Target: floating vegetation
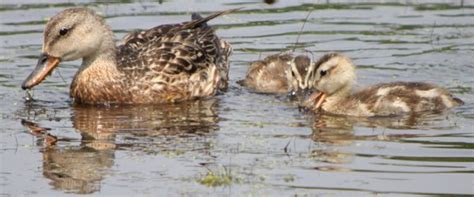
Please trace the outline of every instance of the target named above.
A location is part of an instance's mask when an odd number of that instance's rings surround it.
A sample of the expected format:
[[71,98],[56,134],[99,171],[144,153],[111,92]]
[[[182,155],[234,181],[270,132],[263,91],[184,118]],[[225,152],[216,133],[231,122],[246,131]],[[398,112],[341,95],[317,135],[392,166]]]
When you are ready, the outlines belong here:
[[198,178],[198,182],[209,187],[213,187],[226,186],[230,185],[233,183],[240,183],[242,179],[235,176],[234,176],[230,169],[223,167],[223,170],[213,171],[208,169],[208,172],[202,178]]
[[284,176],[283,179],[285,182],[291,182],[295,181],[295,178],[296,176],[292,174],[288,174]]

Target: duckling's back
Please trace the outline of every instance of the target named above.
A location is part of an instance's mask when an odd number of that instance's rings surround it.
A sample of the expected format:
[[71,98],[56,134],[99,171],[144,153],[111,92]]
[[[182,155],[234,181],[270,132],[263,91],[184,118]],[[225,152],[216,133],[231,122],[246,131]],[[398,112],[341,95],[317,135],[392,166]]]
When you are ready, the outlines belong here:
[[290,63],[294,58],[291,54],[287,53],[282,53],[280,54],[275,54],[267,57],[263,60],[252,62],[246,75],[245,79],[238,82],[239,84],[247,87],[257,92],[264,93],[288,93],[289,85],[287,77],[287,72],[290,67]]
[[369,112],[369,114],[382,116],[413,112],[438,111],[442,111],[455,106],[463,104],[462,100],[455,97],[445,89],[428,83],[410,82],[396,82],[394,83],[390,83],[380,84],[355,93],[351,99],[354,103],[356,101],[360,102],[359,106],[361,106]]

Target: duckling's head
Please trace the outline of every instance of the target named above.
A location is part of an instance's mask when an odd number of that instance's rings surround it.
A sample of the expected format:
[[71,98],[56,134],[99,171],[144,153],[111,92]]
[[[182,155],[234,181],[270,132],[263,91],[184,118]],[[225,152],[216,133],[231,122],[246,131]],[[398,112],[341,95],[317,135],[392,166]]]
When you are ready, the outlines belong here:
[[295,91],[304,90],[308,88],[310,88],[309,85],[308,81],[306,79],[306,75],[310,66],[312,62],[310,58],[308,56],[304,55],[299,55],[294,58],[291,62],[290,66],[290,70],[287,74],[287,75],[289,82],[291,91]]
[[329,53],[320,58],[315,64],[311,66],[310,71],[308,74],[308,79],[312,85],[314,87],[321,92],[328,96],[332,95],[341,91],[345,91],[350,90],[356,79],[355,72],[355,68],[350,59],[343,54],[335,53]]
[[86,58],[96,56],[100,50],[106,47],[104,43],[113,41],[113,36],[109,27],[105,24],[104,20],[93,11],[87,8],[74,8],[70,9],[66,9],[50,19],[47,24],[44,31],[44,38],[42,51],[35,69],[26,80],[22,84],[22,89],[28,89],[38,84],[62,61],[70,61],[82,58]]

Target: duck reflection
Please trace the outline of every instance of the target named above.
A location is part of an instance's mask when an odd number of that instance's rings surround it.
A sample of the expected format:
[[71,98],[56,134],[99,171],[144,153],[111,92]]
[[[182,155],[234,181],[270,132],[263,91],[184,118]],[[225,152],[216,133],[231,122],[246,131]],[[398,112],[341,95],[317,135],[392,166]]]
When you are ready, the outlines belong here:
[[[50,180],[54,189],[61,190],[67,193],[88,194],[99,191],[101,182],[107,175],[109,170],[114,164],[115,150],[119,149],[128,148],[135,150],[148,145],[139,143],[158,139],[163,136],[180,138],[184,136],[200,136],[214,131],[218,128],[217,99],[204,100],[171,105],[147,106],[72,106],[72,114],[71,118],[73,126],[81,135],[79,146],[74,144],[77,140],[58,136],[56,144],[43,143],[43,175]],[[21,123],[33,131],[39,130],[38,125]],[[134,143],[126,143],[128,138],[134,138]],[[46,140],[50,133],[43,133],[42,137]]]
[[346,169],[342,166],[332,164],[339,164],[350,163],[354,157],[354,153],[350,151],[341,151],[340,147],[350,146],[357,141],[396,141],[407,138],[420,137],[425,137],[430,135],[426,132],[420,130],[444,129],[453,127],[452,123],[446,124],[446,114],[432,113],[420,113],[401,116],[391,117],[372,117],[368,118],[322,114],[315,114],[312,123],[312,130],[311,139],[316,142],[325,144],[324,149],[313,149],[311,156],[317,160],[324,163],[331,164],[327,166],[319,166],[314,168],[321,171],[350,171],[350,169]]
[[74,128],[80,132],[88,139],[92,139],[96,140],[103,139],[113,139],[119,133],[123,133],[132,134],[136,136],[151,136],[174,135],[205,134],[217,130],[218,115],[216,111],[217,105],[217,99],[201,100],[177,104],[159,105],[133,106],[132,105],[103,107],[97,106],[74,106],[74,111],[72,115],[72,121]]
[[354,132],[354,128],[358,127],[361,128],[383,128],[397,130],[411,130],[420,129],[418,130],[448,128],[453,127],[449,124],[447,125],[443,125],[448,116],[446,114],[434,113],[418,113],[416,114],[409,114],[400,116],[380,117],[360,117],[344,116],[324,114],[315,114],[312,126],[312,140],[319,142],[342,143],[342,141],[365,140],[395,140],[406,137],[418,137],[422,135],[410,134],[398,134],[379,136],[385,134],[374,131],[374,135],[358,135]]
[[113,166],[114,150],[111,149],[107,150],[96,150],[91,148],[80,146],[81,147],[67,148],[46,148],[43,154],[43,175],[51,181],[50,185],[52,185],[54,189],[61,190],[69,193],[86,194],[93,193],[100,190],[100,183],[103,178],[107,174],[106,170]]

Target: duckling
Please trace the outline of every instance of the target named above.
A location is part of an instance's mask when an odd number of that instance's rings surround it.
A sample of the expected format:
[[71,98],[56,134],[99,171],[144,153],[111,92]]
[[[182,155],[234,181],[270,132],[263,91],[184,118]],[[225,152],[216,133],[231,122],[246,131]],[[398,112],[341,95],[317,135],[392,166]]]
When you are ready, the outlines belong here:
[[305,90],[309,88],[306,79],[307,70],[312,62],[310,58],[304,55],[295,56],[290,53],[280,53],[278,54],[271,55],[262,60],[253,62],[250,66],[245,79],[238,82],[240,84],[260,93],[288,93]]
[[193,15],[191,21],[178,24],[161,25],[147,30],[135,32],[128,35],[122,40],[120,45],[116,46],[112,30],[99,15],[89,8],[71,8],[63,11],[50,19],[45,27],[43,48],[36,67],[22,84],[22,89],[30,89],[42,82],[58,65],[62,61],[70,61],[82,58],[82,64],[75,75],[70,88],[70,96],[75,103],[102,104],[147,104],[170,103],[212,96],[228,87],[229,57],[232,50],[230,44],[220,38],[214,33],[214,29],[205,23],[210,20],[224,14],[228,14],[239,9],[233,9],[215,13],[204,18],[197,14]]
[[352,93],[353,87],[356,81],[355,68],[352,62],[347,56],[337,53],[330,53],[325,55],[311,67],[308,75],[308,79],[319,92],[312,95],[306,100],[304,105],[314,111],[322,110],[329,113],[334,114],[354,116],[387,116],[413,112],[435,111],[439,111],[463,104],[463,101],[455,97],[445,89],[431,84],[419,82],[398,82],[378,84]]

